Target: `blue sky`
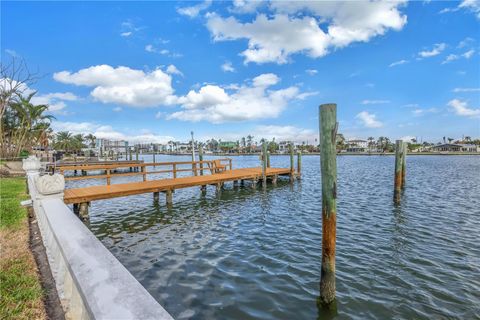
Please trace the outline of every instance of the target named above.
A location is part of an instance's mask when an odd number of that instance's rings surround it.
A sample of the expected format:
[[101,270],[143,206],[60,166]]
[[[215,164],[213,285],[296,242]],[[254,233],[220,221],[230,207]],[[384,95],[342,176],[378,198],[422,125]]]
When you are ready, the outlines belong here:
[[191,129],[200,140],[214,137],[233,141],[251,133],[257,139],[275,137],[279,140],[313,141],[318,133],[318,105],[331,102],[338,103],[339,131],[351,138],[388,136],[392,139],[409,137],[438,142],[444,137],[460,138],[464,135],[480,138],[480,3],[476,0],[453,2],[317,2],[313,3],[253,2],[240,0],[233,2],[1,2],[1,57],[4,62],[15,56],[23,57],[30,67],[45,75],[30,88],[38,91],[35,103],[49,103],[56,119],[54,129],[95,134],[99,137],[127,139],[131,141],[156,142],[188,139]]

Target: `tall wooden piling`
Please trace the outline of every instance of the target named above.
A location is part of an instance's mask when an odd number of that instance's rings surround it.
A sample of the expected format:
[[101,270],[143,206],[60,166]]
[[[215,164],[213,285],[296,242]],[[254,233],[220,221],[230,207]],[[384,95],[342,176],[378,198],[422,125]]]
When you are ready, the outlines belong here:
[[302,159],[302,155],[301,151],[298,151],[297,156],[297,179],[301,179],[301,175]]
[[320,118],[320,137],[322,196],[322,258],[320,288],[320,302],[327,305],[333,302],[336,296],[335,275],[336,228],[336,208],[337,186],[336,146],[336,135],[338,127],[336,120],[336,104],[324,104],[319,107]]
[[267,151],[267,168],[270,168],[271,167],[270,160],[270,151]]
[[201,145],[199,145],[198,153],[200,164],[200,175],[203,175],[204,171],[203,173],[203,162],[202,164],[203,158],[203,146]]
[[401,140],[396,140],[395,164],[394,179],[394,195],[393,199],[395,204],[399,204],[400,202],[401,196],[402,180],[402,176],[403,156],[404,152],[403,141]]
[[402,173],[402,181],[401,188],[403,189],[405,188],[406,178],[406,158],[408,151],[408,143],[404,142],[403,145],[404,146],[403,150]]
[[154,150],[153,153],[153,163],[157,162],[156,161],[156,158],[155,160],[156,156],[156,152]]
[[133,160],[132,156],[132,152],[131,148],[128,149],[129,155],[129,161],[132,161]]
[[293,144],[291,143],[289,144],[290,162],[290,182],[293,182],[294,176],[294,155]]
[[262,186],[265,187],[266,187],[267,182],[266,179],[267,161],[267,144],[264,142],[262,146]]

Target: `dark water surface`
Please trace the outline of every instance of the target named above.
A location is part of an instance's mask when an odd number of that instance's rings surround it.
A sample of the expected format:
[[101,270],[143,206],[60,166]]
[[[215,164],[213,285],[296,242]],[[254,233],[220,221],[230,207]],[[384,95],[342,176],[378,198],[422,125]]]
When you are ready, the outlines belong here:
[[[214,187],[208,187],[207,196],[202,196],[199,187],[175,191],[173,207],[168,208],[161,194],[160,205],[154,206],[152,194],[92,202],[90,229],[163,306],[177,319],[305,319],[326,318],[327,314],[316,306],[319,289],[321,254],[321,188],[318,156],[303,156],[303,179],[290,185],[287,180],[274,187],[252,189],[248,186],[237,188],[228,183],[220,196],[216,197]],[[390,156],[338,156],[338,198],[336,271],[337,279],[338,319],[345,319],[476,319],[480,319],[480,156],[409,156],[407,160],[407,185],[399,208],[392,204],[394,158]],[[233,157],[234,168],[259,166],[258,156]],[[286,156],[272,157],[272,166],[288,167],[290,159]],[[97,184],[105,184],[104,180],[69,181],[68,187]],[[139,181],[142,177],[113,179],[113,183]],[[161,156],[156,161],[185,160],[190,158]]]

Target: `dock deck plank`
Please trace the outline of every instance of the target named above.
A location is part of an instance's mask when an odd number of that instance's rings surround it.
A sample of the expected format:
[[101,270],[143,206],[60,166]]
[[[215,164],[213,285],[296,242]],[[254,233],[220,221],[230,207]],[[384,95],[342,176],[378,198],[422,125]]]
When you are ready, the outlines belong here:
[[[238,180],[261,179],[262,175],[262,168],[245,168],[243,169],[236,169],[210,175],[182,177],[177,178],[128,183],[86,187],[82,188],[70,189],[65,190],[64,195],[64,202],[68,204],[73,203],[79,203],[125,196],[147,193],[159,192],[168,190],[172,190],[197,186],[207,185]],[[266,177],[286,175],[291,175],[290,168],[267,168]]]

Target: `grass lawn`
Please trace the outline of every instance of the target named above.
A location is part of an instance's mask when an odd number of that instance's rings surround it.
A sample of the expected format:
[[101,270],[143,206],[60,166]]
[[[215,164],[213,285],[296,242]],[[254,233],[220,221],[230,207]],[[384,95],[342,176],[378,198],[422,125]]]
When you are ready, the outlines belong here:
[[0,185],[0,279],[0,319],[45,319],[46,316],[42,299],[43,293],[39,280],[37,269],[33,256],[29,248],[29,228],[27,210],[20,206],[20,201],[29,198],[25,193],[25,178],[0,178]]

